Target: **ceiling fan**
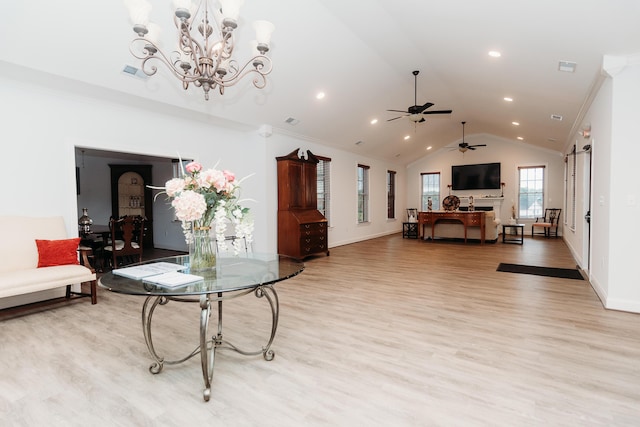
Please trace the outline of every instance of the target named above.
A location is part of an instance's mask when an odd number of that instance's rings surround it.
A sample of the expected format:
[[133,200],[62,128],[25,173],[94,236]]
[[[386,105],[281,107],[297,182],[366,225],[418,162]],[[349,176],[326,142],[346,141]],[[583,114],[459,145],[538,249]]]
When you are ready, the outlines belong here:
[[420,72],[418,70],[411,72],[414,76],[415,83],[414,96],[414,105],[409,107],[406,111],[402,110],[388,110],[386,111],[404,113],[406,114],[387,120],[387,121],[391,121],[406,117],[415,123],[420,123],[425,121],[423,115],[430,114],[451,114],[453,110],[442,110],[424,111],[426,110],[435,104],[428,102],[423,105],[417,105],[417,76]]
[[462,124],[463,132],[462,142],[458,144],[458,150],[463,153],[467,151],[468,150],[475,150],[477,146],[478,147],[483,147],[487,145],[485,144],[481,144],[471,145],[467,144],[464,140],[464,127],[466,123],[467,122],[463,121],[460,123]]

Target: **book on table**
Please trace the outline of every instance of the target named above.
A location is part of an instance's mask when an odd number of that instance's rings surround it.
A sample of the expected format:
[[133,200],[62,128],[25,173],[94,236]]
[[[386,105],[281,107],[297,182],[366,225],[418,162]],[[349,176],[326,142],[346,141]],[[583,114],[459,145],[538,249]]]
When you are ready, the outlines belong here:
[[156,263],[152,263],[121,268],[112,270],[113,274],[133,279],[138,280],[148,277],[170,272],[175,272],[187,268],[184,265],[166,262],[158,262]]
[[166,287],[177,287],[198,282],[203,281],[204,277],[177,271],[168,272],[157,275],[149,276],[143,279],[143,282],[148,283],[154,284]]

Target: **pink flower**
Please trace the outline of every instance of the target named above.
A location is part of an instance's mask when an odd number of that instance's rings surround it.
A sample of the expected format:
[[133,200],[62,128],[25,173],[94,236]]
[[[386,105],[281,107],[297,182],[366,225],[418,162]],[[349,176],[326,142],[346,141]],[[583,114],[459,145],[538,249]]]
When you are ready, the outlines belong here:
[[225,178],[228,182],[232,182],[235,181],[235,174],[232,172],[227,170],[223,170],[223,175],[224,173]]
[[199,185],[204,188],[213,188],[217,191],[224,191],[226,188],[226,179],[224,173],[218,170],[212,169],[208,169],[200,175]]
[[189,163],[185,166],[185,170],[189,173],[191,174],[196,173],[201,171],[203,167],[202,166],[200,163],[194,161]]

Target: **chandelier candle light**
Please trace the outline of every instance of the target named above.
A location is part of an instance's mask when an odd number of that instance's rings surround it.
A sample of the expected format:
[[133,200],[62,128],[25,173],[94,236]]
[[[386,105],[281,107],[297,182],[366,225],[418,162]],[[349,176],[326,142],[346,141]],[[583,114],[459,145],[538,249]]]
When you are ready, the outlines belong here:
[[[191,82],[197,87],[202,87],[206,100],[209,100],[209,90],[218,88],[220,94],[224,95],[224,88],[234,85],[246,75],[254,73],[252,84],[260,90],[266,86],[266,75],[272,71],[272,60],[266,56],[274,27],[272,23],[263,20],[255,21],[253,25],[256,32],[256,37],[251,58],[242,65],[233,57],[235,44],[233,34],[238,26],[239,10],[245,0],[218,0],[219,6],[215,8],[210,4],[211,0],[174,0],[174,22],[178,32],[178,48],[167,55],[159,47],[158,37],[160,29],[158,25],[148,21],[152,7],[148,0],[123,0],[129,11],[134,32],[139,36],[131,42],[130,50],[134,57],[142,60],[142,71],[150,77],[157,72],[157,66],[146,64],[153,59],[164,63],[176,77],[182,81],[185,91]],[[211,23],[216,23],[216,32]]]

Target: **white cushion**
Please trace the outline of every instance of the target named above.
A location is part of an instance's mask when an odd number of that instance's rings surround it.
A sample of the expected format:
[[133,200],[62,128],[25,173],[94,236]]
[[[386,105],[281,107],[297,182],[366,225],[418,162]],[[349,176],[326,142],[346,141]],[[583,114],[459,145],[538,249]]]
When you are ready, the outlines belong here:
[[0,298],[5,297],[29,293],[69,285],[77,284],[86,282],[96,280],[96,274],[91,272],[91,270],[81,265],[64,265],[3,272],[0,276]]
[[[116,252],[117,251],[122,250],[124,247],[124,241],[116,240],[115,245]],[[135,249],[139,249],[139,244],[135,242],[131,242],[131,246]],[[104,250],[108,251],[112,251],[112,245],[107,245],[109,246],[105,246]]]

